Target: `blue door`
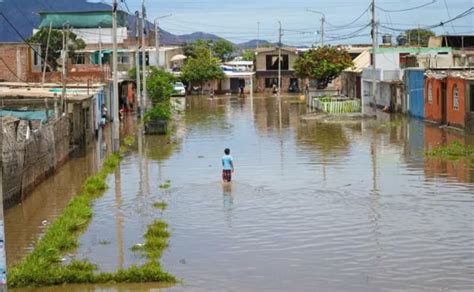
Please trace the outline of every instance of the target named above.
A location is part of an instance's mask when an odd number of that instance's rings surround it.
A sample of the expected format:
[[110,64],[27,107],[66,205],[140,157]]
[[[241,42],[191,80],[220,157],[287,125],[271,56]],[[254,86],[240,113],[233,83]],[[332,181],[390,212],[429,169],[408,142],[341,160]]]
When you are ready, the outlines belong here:
[[424,80],[424,70],[405,70],[405,79],[407,91],[409,98],[408,102],[409,106],[409,112],[410,116],[422,119],[424,119],[425,114],[424,113],[424,87],[425,89]]

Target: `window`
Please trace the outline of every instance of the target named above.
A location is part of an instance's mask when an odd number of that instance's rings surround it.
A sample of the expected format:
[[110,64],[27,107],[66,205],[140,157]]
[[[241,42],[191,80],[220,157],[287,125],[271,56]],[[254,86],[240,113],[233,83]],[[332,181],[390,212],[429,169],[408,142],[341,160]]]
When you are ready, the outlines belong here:
[[128,64],[130,63],[130,59],[128,53],[119,53],[118,56],[118,64]]
[[457,111],[459,110],[459,93],[458,86],[455,84],[453,88],[453,108],[456,112]]
[[473,112],[474,112],[474,85],[470,85],[470,111]]
[[39,56],[37,52],[35,51],[34,50],[33,57],[33,66],[37,66],[40,65],[39,62]]
[[429,81],[428,86],[428,103],[431,104],[432,104],[433,98],[432,85],[431,81]]
[[278,78],[265,78],[265,88],[272,88],[274,84],[275,85],[278,86]]
[[[278,70],[278,55],[267,55],[266,58],[266,70]],[[282,55],[281,58],[282,58],[281,63],[281,70],[289,70],[289,59],[288,55]]]
[[85,55],[82,53],[78,53],[74,55],[74,64],[85,64]]

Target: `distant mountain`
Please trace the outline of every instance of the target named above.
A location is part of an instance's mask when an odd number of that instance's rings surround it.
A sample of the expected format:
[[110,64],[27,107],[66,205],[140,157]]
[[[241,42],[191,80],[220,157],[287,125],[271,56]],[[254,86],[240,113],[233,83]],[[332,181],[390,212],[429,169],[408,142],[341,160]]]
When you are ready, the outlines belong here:
[[278,45],[276,43],[272,43],[265,40],[258,40],[254,39],[256,40],[251,40],[247,42],[236,44],[237,47],[241,49],[247,49],[256,48],[257,46],[257,41],[259,46],[259,47],[274,46]]
[[216,35],[203,32],[193,32],[195,33],[180,35],[176,37],[180,40],[182,41],[180,42],[192,42],[200,39],[205,40],[210,40],[215,41],[221,39],[223,39],[222,38]]
[[[9,24],[4,18],[0,16],[0,42],[21,42],[23,38],[26,39],[30,37],[34,28],[39,25],[40,19],[38,12],[53,11],[75,11],[110,10],[112,6],[101,3],[92,3],[85,0],[0,0],[0,12],[5,15],[12,25]],[[162,44],[179,44],[193,41],[197,39],[216,40],[221,38],[215,35],[200,32],[178,36],[162,30],[160,35]],[[129,24],[134,24],[134,16],[130,14],[129,19]],[[134,36],[134,26],[130,25],[131,32]],[[152,27],[152,23],[148,23],[148,27]]]

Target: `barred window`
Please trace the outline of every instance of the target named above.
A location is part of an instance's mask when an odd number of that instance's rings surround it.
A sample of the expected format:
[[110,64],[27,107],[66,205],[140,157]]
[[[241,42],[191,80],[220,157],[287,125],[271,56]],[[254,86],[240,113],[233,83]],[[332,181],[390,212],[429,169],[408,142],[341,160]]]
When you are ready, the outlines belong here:
[[460,110],[459,109],[459,93],[458,86],[456,85],[454,85],[453,90],[453,109],[456,111]]

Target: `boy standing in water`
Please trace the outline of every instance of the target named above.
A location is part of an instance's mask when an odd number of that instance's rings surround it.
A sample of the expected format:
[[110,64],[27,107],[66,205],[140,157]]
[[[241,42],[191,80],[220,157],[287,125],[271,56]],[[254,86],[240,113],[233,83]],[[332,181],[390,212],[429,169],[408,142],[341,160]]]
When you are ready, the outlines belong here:
[[234,171],[233,159],[231,155],[230,154],[230,149],[228,148],[227,147],[224,151],[225,155],[222,158],[222,163],[223,169],[222,176],[223,182],[231,182],[231,178],[232,174]]

